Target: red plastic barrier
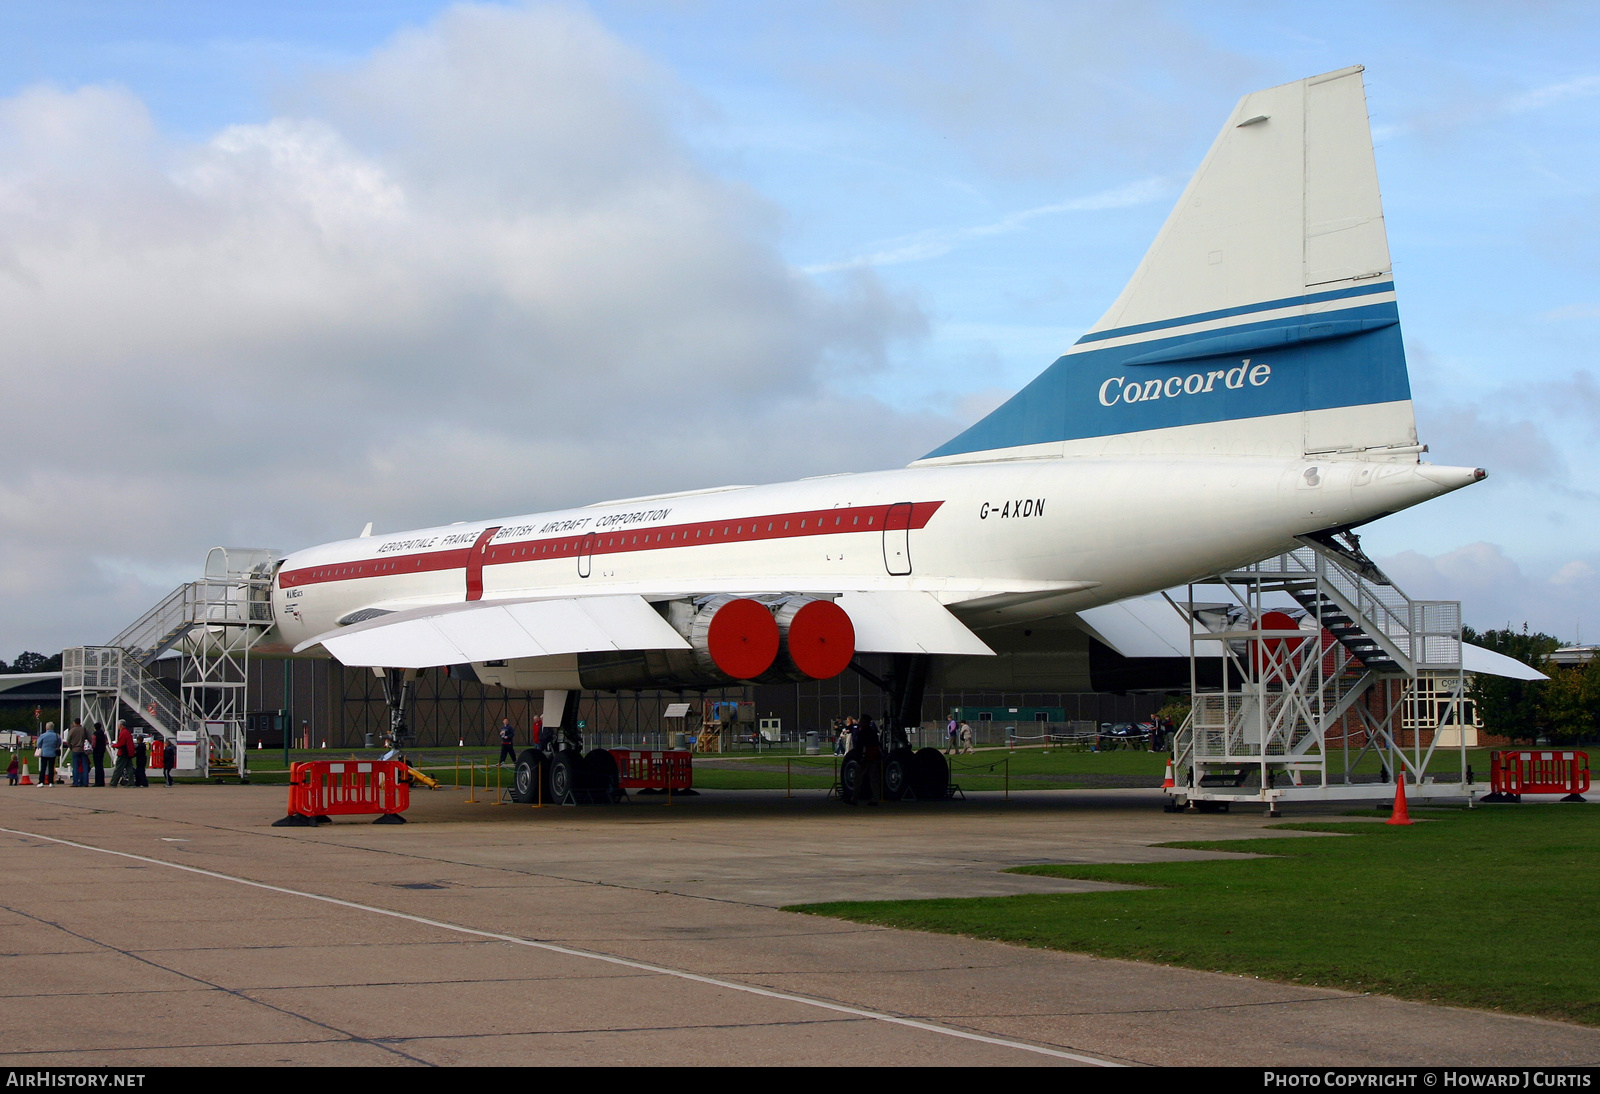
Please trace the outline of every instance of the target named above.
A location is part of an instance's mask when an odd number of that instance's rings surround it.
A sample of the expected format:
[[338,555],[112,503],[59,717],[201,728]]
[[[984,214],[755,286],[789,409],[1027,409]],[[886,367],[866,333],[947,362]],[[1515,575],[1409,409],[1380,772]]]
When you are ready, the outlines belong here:
[[165,739],[156,734],[151,743],[149,767],[160,771],[164,766],[164,756],[166,745]]
[[394,760],[352,761],[301,761],[291,765],[288,814],[312,817],[371,814],[398,814],[408,809],[411,785],[405,762]]
[[1515,797],[1525,793],[1551,793],[1569,795],[1581,795],[1590,789],[1589,759],[1587,753],[1579,751],[1551,751],[1522,750],[1491,752],[1491,794]]
[[691,753],[684,751],[655,751],[620,749],[609,749],[616,762],[620,776],[619,785],[626,789],[686,790],[692,788],[692,770]]

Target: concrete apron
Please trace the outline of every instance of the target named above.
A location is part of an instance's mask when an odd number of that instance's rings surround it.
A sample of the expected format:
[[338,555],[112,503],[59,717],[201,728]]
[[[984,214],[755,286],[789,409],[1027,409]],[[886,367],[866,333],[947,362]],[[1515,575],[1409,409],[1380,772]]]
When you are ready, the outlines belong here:
[[283,787],[159,787],[0,793],[0,841],[8,871],[0,908],[9,957],[0,991],[13,1018],[0,1057],[7,1064],[969,1064],[1591,1064],[1600,1059],[1600,1031],[1549,1022],[834,921],[776,910],[792,902],[1085,890],[1107,886],[998,873],[1016,863],[1187,860],[1213,855],[1151,847],[1163,840],[1239,837],[1269,822],[1258,815],[1163,815],[1158,791],[1041,791],[947,803],[848,809],[814,792],[707,792],[698,798],[580,809],[466,803],[465,791],[418,792],[406,826],[375,826],[350,817],[316,829],[271,829],[286,796]]

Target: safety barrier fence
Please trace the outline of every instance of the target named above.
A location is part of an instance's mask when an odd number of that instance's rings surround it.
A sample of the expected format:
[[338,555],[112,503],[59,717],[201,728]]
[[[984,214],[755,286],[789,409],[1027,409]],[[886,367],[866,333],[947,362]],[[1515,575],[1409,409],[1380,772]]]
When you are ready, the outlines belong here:
[[293,763],[290,769],[288,815],[278,825],[322,823],[331,816],[379,814],[379,823],[404,823],[399,814],[409,808],[411,784],[406,762],[397,760],[368,761],[313,761]]
[[624,789],[686,790],[692,788],[692,755],[686,751],[652,751],[615,748],[608,750],[616,762],[619,775],[619,785]]
[[1576,751],[1505,750],[1491,752],[1490,792],[1483,801],[1518,801],[1523,793],[1565,794],[1565,801],[1582,801],[1581,795],[1590,789],[1589,759],[1586,752]]
[[1149,750],[1154,733],[1141,724],[1136,732],[1116,733],[1104,729],[1083,731],[1034,733],[1030,734],[1015,732],[1008,734],[1005,743],[1010,749],[1042,746],[1047,749],[1056,746],[1079,750],[1106,751],[1120,748]]

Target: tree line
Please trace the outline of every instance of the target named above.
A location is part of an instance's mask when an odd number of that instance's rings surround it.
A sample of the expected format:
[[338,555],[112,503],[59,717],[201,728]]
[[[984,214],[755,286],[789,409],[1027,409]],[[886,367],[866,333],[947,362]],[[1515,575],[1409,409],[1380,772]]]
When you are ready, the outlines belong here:
[[1521,681],[1483,674],[1474,675],[1468,693],[1476,705],[1479,720],[1487,732],[1517,741],[1534,742],[1542,737],[1551,744],[1568,745],[1600,740],[1600,658],[1579,666],[1557,666],[1549,656],[1564,644],[1551,635],[1528,631],[1526,624],[1520,632],[1509,628],[1479,632],[1463,626],[1463,640],[1511,657],[1548,675],[1548,681]]
[[62,657],[60,653],[49,656],[30,651],[24,651],[9,665],[0,659],[0,674],[17,674],[61,671]]

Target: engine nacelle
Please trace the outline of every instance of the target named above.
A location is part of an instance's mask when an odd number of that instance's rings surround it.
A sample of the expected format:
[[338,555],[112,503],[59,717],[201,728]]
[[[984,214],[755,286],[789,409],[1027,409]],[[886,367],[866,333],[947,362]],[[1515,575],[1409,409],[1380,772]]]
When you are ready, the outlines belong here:
[[805,595],[792,595],[774,604],[774,619],[780,634],[780,651],[773,666],[763,678],[763,682],[799,681],[830,679],[845,671],[855,654],[855,630],[848,614],[831,599]]
[[[579,654],[565,658],[559,679],[589,690],[722,687],[749,681],[772,683],[832,678],[845,670],[855,654],[855,631],[847,613],[829,598],[800,594],[758,599],[720,594],[692,600],[675,600],[657,606],[669,623],[688,641],[691,649]],[[518,664],[512,677],[546,686],[555,686],[556,674],[534,676],[532,664]]]

